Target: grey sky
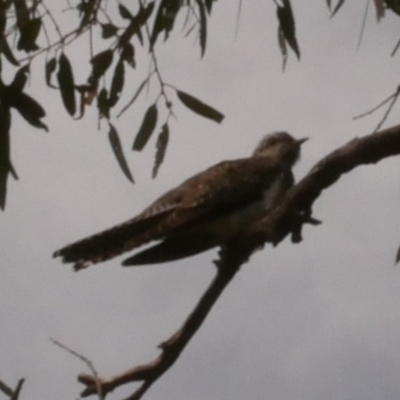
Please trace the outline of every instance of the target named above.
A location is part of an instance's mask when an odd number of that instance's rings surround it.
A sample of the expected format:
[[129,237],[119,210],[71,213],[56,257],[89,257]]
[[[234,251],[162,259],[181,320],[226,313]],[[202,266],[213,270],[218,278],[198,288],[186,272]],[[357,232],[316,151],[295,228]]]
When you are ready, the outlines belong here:
[[[132,187],[122,175],[109,148],[106,126],[99,132],[95,116],[74,123],[65,114],[58,93],[43,90],[39,74],[33,79],[32,88],[48,111],[49,135],[33,129],[13,114],[12,158],[22,180],[9,183],[7,211],[1,215],[0,330],[0,378],[13,385],[23,375],[27,380],[22,399],[76,399],[81,387],[75,380],[78,372],[87,372],[84,365],[49,342],[51,336],[90,358],[102,376],[109,376],[156,356],[156,346],[178,328],[214,275],[215,251],[179,263],[141,268],[120,268],[120,258],[76,274],[68,267],[50,258],[53,251],[65,244],[115,224],[139,212],[158,195],[194,173],[221,160],[249,155],[264,133],[283,128],[297,137],[310,136],[295,172],[299,178],[322,156],[355,136],[367,135],[374,129],[382,113],[354,122],[352,117],[371,108],[394,91],[398,83],[398,56],[390,57],[398,38],[398,19],[388,15],[378,26],[371,6],[361,50],[355,52],[366,2],[347,2],[339,14],[331,21],[324,2],[293,2],[302,57],[300,64],[291,53],[284,75],[276,38],[275,4],[259,0],[244,2],[238,39],[234,39],[237,1],[216,1],[205,59],[199,62],[199,49],[192,39],[175,38],[157,49],[160,66],[166,81],[222,110],[227,117],[221,126],[196,116],[175,101],[178,120],[171,124],[172,137],[166,159],[156,180],[151,180],[154,139],[142,154],[126,152],[137,183]],[[393,158],[376,165],[355,170],[322,195],[315,205],[314,216],[323,220],[323,226],[306,228],[300,246],[285,242],[274,249],[268,247],[251,258],[223,295],[205,323],[176,364],[149,392],[146,399],[181,399],[356,400],[397,399],[400,393],[400,271],[392,265],[400,241],[399,188],[400,159]],[[129,149],[147,103],[143,102],[115,122],[127,149]],[[133,385],[110,394],[110,399],[119,399],[131,392]],[[396,107],[386,126],[398,123]],[[139,83],[134,80],[129,97]],[[79,58],[80,48],[71,57]]]

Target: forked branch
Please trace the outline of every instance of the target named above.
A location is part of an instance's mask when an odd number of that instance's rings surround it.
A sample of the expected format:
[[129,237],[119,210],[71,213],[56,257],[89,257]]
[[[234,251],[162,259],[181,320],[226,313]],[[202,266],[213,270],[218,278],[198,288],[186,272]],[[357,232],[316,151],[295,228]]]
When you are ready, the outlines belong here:
[[202,324],[211,309],[225,288],[239,269],[240,265],[236,264],[223,270],[219,269],[218,272],[212,282],[182,326],[167,340],[160,344],[161,354],[154,360],[146,364],[137,366],[111,378],[97,380],[93,375],[81,374],[77,379],[88,387],[80,394],[84,397],[97,393],[98,389],[98,383],[100,383],[103,395],[107,394],[117,387],[130,382],[142,381],[141,386],[129,397],[125,400],[136,400],[140,399],[153,383],[165,372],[172,366],[183,350]]

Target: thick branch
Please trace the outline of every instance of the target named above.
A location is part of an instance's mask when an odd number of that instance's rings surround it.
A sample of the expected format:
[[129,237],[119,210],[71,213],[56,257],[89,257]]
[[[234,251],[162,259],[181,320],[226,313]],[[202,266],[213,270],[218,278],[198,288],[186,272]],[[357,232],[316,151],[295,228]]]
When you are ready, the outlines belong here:
[[239,238],[232,244],[223,249],[220,264],[229,266],[232,262],[237,263],[239,258],[243,264],[256,249],[268,242],[275,245],[282,241],[287,235],[295,233],[300,229],[303,222],[309,222],[303,217],[309,215],[313,204],[324,190],[331,186],[344,174],[361,165],[375,163],[385,158],[400,154],[400,125],[360,138],[356,138],[331,153],[316,164],[306,176],[287,192],[286,196],[277,208],[257,223],[252,225],[244,237]]
[[[146,364],[140,365],[135,367],[109,379],[100,379],[101,388],[104,395],[112,391],[117,387],[130,382],[142,381],[142,385],[126,400],[136,400],[140,399],[150,386],[165,372],[172,366],[188,343],[200,327],[220,295],[239,269],[240,265],[236,263],[232,263],[229,268],[219,269],[216,275],[208,288],[201,298],[193,311],[188,317],[180,329],[173,334],[169,339],[159,345],[162,351],[160,355],[154,360]],[[85,397],[96,393],[96,381],[92,375],[81,374],[77,379],[88,387],[80,394]]]

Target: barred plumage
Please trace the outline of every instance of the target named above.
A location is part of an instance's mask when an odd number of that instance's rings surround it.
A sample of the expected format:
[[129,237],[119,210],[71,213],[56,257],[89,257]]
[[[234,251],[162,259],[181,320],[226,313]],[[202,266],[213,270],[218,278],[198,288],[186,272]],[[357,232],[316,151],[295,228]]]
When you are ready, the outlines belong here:
[[266,213],[293,183],[291,168],[299,157],[300,146],[306,139],[296,140],[285,132],[279,132],[267,136],[261,141],[251,157],[221,162],[190,178],[177,187],[167,192],[137,216],[121,224],[67,246],[55,252],[54,257],[62,257],[63,262],[74,263],[74,269],[79,270],[100,262],[105,261],[155,240],[160,240],[158,244],[131,257],[124,261],[123,265],[149,264],[170,261],[193,255],[227,242],[233,237],[240,234],[246,227]]

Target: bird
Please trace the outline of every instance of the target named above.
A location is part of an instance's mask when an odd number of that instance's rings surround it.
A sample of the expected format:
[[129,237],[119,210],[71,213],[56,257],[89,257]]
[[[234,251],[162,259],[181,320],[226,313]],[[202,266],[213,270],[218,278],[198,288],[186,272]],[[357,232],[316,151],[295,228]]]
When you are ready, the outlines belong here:
[[64,263],[73,263],[74,270],[78,271],[90,266],[113,258],[147,244],[156,241],[152,246],[137,253],[122,262],[123,266],[154,264],[179,260],[228,243],[233,239],[238,237],[252,224],[267,214],[279,201],[294,183],[292,168],[299,158],[301,145],[309,138],[295,139],[288,132],[280,131],[264,136],[250,157],[221,162],[191,177],[178,186],[165,193],[139,214],[127,221],[101,232],[68,245],[53,253],[53,257],[61,257]]

